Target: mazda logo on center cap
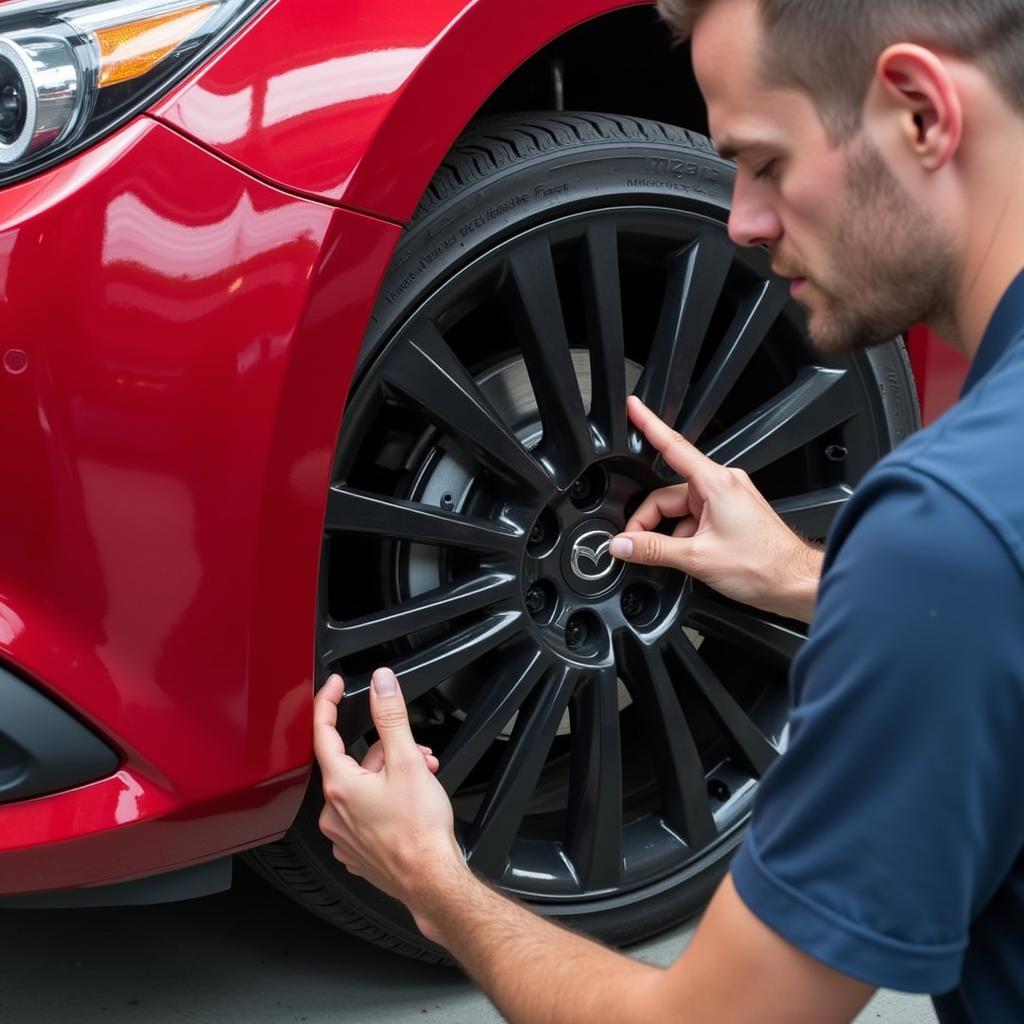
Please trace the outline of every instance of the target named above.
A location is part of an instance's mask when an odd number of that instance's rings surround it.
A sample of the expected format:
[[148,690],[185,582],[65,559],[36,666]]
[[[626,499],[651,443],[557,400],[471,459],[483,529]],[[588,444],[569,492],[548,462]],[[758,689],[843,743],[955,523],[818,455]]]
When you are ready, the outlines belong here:
[[571,549],[570,564],[573,572],[579,579],[589,582],[599,581],[612,573],[615,568],[615,560],[610,551],[610,545],[613,535],[608,531],[598,530],[589,532],[577,538]]

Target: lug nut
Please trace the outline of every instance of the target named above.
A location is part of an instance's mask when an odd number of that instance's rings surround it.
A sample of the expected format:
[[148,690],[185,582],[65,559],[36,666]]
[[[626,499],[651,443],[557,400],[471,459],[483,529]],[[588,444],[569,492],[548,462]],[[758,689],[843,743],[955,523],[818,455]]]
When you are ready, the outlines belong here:
[[567,624],[565,634],[567,646],[571,649],[575,649],[581,646],[586,642],[588,634],[586,623],[578,618],[571,618]]
[[709,796],[724,803],[730,798],[731,792],[728,786],[720,779],[710,779],[707,784],[707,789]]
[[591,482],[585,477],[581,477],[573,482],[570,491],[571,498],[575,501],[582,501],[589,497],[591,490]]
[[644,602],[642,594],[636,588],[629,588],[623,594],[621,601],[622,611],[626,618],[632,620],[638,617],[642,613],[644,606]]
[[570,499],[575,506],[582,510],[589,509],[597,505],[608,487],[608,475],[602,467],[595,465],[582,474],[570,485],[568,493]]
[[560,523],[558,518],[551,508],[546,508],[540,514],[530,529],[528,537],[528,548],[531,555],[538,557],[544,553],[558,539],[560,531]]
[[546,603],[546,597],[541,587],[533,584],[528,590],[525,597],[525,603],[530,614],[535,616],[539,614],[544,610]]

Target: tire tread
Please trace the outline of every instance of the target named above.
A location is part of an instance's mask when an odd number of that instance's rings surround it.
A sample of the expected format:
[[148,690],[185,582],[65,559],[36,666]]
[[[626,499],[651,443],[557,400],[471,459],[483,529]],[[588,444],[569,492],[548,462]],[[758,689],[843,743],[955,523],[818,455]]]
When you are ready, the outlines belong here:
[[716,155],[713,144],[703,136],[680,127],[640,118],[585,112],[528,112],[502,115],[477,121],[454,143],[416,209],[409,226],[415,224],[439,204],[449,202],[458,193],[477,186],[486,178],[539,156],[602,142],[674,144]]
[[432,965],[449,965],[454,961],[430,948],[420,947],[396,937],[349,908],[321,882],[305,861],[295,843],[286,838],[251,851],[244,855],[246,861],[260,877],[269,882],[304,908],[314,913],[332,925],[388,951]]

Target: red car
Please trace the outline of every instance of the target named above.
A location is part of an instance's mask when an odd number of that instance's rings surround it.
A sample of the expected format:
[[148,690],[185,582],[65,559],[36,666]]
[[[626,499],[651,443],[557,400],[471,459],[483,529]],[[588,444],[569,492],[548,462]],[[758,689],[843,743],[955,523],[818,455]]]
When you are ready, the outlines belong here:
[[[803,636],[798,626],[733,604],[681,576],[613,563],[606,544],[641,498],[667,475],[625,422],[624,397],[634,391],[719,461],[745,468],[793,526],[819,538],[866,469],[919,424],[915,387],[902,343],[830,363],[809,347],[803,317],[759,250],[736,250],[726,235],[732,167],[714,154],[685,47],[673,49],[652,8],[616,0],[447,0],[385,4],[375,0],[10,0],[0,3],[0,597],[0,889],[6,906],[156,901],[223,889],[238,852],[316,913],[396,950],[436,958],[403,909],[335,864],[315,822],[322,802],[311,760],[311,694],[331,670],[347,676],[341,730],[356,754],[369,739],[368,672],[386,662],[400,672],[418,736],[438,753],[467,857],[478,870],[538,909],[616,942],[653,934],[701,907],[739,840],[759,778],[786,741],[787,667]],[[929,418],[951,400],[959,372],[924,335],[916,341],[917,385]]]

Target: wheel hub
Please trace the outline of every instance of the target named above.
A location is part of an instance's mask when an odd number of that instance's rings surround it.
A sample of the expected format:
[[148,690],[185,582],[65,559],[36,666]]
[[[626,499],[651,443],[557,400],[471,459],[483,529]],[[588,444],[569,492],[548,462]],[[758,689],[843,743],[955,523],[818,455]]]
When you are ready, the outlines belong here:
[[628,626],[652,632],[672,619],[682,588],[682,577],[661,570],[621,563],[610,554],[611,539],[623,529],[633,503],[658,484],[649,466],[637,459],[621,457],[595,462],[537,515],[530,532],[523,569],[522,588],[524,605],[549,645],[564,659],[589,663],[610,659],[615,631]]

